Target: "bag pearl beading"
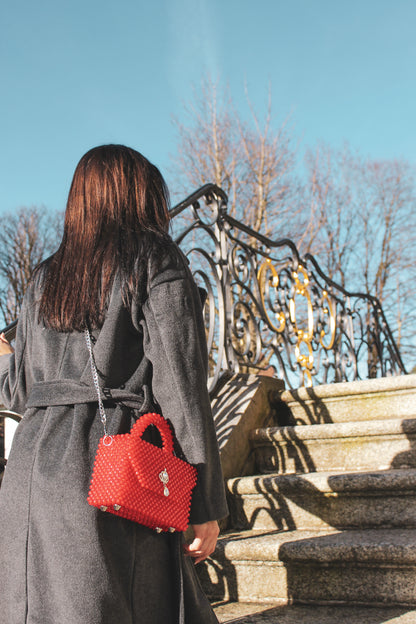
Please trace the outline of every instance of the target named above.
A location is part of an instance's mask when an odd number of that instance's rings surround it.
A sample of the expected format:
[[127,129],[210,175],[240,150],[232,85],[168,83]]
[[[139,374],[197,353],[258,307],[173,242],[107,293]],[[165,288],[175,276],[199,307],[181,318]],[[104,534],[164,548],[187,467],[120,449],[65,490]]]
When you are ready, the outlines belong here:
[[[105,511],[137,522],[155,530],[170,531],[184,531],[188,527],[192,492],[197,480],[196,468],[173,454],[173,440],[170,426],[160,414],[150,413],[141,417],[134,425],[130,433],[112,436],[112,442],[109,446],[103,443],[105,436],[100,440],[97,452],[87,500],[89,504]],[[150,424],[158,427],[164,447],[160,448],[142,439],[143,433]],[[168,480],[160,478],[166,473]]]

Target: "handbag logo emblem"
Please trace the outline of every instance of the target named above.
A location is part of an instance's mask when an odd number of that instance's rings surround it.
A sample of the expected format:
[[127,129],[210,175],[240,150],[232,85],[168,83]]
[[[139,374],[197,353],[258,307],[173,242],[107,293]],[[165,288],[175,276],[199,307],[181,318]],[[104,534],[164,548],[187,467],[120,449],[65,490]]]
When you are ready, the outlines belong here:
[[164,485],[164,494],[165,496],[169,496],[169,490],[167,486],[167,484],[169,481],[169,476],[167,472],[166,467],[159,475],[160,482],[161,481]]

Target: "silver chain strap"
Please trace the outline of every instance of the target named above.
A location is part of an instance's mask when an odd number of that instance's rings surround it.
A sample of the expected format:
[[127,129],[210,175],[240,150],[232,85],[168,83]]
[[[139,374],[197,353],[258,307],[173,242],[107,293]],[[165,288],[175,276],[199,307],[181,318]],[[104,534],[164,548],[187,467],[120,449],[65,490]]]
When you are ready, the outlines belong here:
[[91,338],[90,332],[87,327],[84,331],[88,350],[93,381],[97,393],[99,410],[100,418],[103,425],[104,431],[104,437],[109,440],[111,440],[109,443],[111,444],[112,438],[107,431],[107,421],[103,403],[101,396],[97,369],[95,363],[92,349]]

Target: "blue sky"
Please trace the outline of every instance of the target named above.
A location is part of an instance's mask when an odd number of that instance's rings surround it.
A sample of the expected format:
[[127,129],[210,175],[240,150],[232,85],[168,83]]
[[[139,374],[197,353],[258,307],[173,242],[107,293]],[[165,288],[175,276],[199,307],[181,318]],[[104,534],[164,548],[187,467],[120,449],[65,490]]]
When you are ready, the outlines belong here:
[[244,83],[256,109],[265,109],[269,83],[271,87],[276,127],[290,114],[293,131],[304,147],[322,140],[339,147],[345,141],[374,158],[405,158],[416,165],[416,125],[415,116],[416,84],[416,4],[415,0],[154,0],[120,0],[116,2],[105,0],[20,0],[1,4],[0,13],[0,212],[10,212],[23,205],[44,205],[53,210],[63,209],[75,164],[88,148],[107,142],[125,143],[143,152],[169,177],[170,155],[175,153],[176,135],[171,116],[181,117],[184,106],[207,73],[229,84],[236,105],[243,115],[246,108]]

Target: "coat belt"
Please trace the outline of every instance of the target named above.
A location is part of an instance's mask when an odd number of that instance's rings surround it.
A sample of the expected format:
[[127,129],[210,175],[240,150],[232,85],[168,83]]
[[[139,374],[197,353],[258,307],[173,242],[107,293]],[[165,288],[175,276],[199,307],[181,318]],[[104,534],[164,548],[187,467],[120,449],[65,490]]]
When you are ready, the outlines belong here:
[[[69,379],[59,379],[34,383],[29,395],[26,407],[28,408],[78,404],[98,402],[96,390],[94,386],[82,383],[78,381]],[[125,389],[117,388],[101,388],[102,397],[103,401],[111,401],[121,403],[126,406],[145,412],[152,409],[152,402],[150,399],[148,389],[146,385],[140,393],[135,393]]]

